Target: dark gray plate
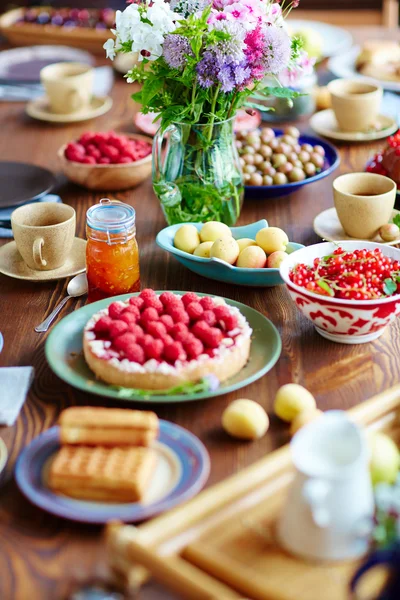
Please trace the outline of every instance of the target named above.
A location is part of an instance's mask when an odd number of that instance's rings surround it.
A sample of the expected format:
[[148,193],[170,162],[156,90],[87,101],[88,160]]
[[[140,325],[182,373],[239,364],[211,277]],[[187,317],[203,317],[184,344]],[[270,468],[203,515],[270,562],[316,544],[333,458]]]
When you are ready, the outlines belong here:
[[53,189],[56,183],[56,178],[50,170],[30,164],[16,162],[0,161],[0,208],[7,207],[17,207],[32,200],[36,200],[48,193]]

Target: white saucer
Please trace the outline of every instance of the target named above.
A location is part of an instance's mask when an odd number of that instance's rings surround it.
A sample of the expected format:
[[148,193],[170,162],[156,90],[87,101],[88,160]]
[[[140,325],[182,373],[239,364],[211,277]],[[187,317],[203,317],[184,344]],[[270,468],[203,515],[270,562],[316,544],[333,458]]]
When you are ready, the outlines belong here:
[[333,109],[327,109],[316,113],[310,118],[310,125],[316,133],[328,138],[344,141],[351,141],[358,142],[378,140],[387,137],[396,131],[398,127],[396,120],[389,116],[381,115],[377,116],[377,124],[375,128],[365,132],[344,132],[339,129]]
[[8,457],[8,451],[6,446],[2,438],[0,438],[0,473],[2,472],[6,465]]
[[43,97],[33,100],[27,104],[26,111],[29,116],[35,119],[48,122],[59,123],[70,123],[84,121],[103,115],[111,109],[113,102],[110,96],[99,97],[101,96],[93,96],[89,107],[73,113],[67,114],[57,114],[50,111],[47,97],[43,95]]
[[40,282],[56,280],[76,275],[85,271],[86,267],[86,240],[75,237],[71,253],[64,265],[56,269],[46,271],[32,270],[25,264],[17,248],[15,241],[10,242],[0,248],[0,273],[10,277],[30,281],[35,281]]
[[[339,220],[336,209],[334,207],[321,212],[314,220],[313,226],[315,233],[323,239],[332,242],[349,240],[354,242],[357,238],[349,237],[345,232]],[[398,239],[390,242],[384,242],[378,233],[376,236],[370,239],[366,239],[361,241],[368,241],[388,245],[395,245],[400,244],[400,234]],[[400,214],[400,211],[394,209],[392,213],[392,218],[396,215]]]

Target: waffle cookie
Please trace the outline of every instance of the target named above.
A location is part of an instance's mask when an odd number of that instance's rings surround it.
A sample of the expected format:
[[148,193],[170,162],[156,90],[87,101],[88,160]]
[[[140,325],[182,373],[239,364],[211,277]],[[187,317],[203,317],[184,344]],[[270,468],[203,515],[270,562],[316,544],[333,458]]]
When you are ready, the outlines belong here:
[[159,428],[157,415],[149,411],[144,411],[95,407],[70,407],[62,412],[59,419],[60,427],[60,438],[61,444],[83,445],[122,446],[126,445],[135,446],[147,446],[157,438]]
[[79,446],[62,446],[55,456],[49,469],[48,484],[51,490],[58,494],[63,494],[77,499],[117,502],[140,502],[151,479],[156,463],[156,452],[150,449],[141,447],[116,447],[112,448]]

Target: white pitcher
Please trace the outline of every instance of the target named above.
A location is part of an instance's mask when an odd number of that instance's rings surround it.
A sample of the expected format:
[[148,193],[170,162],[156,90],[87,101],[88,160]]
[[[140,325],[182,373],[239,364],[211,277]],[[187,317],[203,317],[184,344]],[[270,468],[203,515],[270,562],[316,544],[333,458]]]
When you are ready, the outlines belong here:
[[362,556],[368,549],[374,506],[372,486],[368,467],[369,455],[365,433],[342,411],[328,411],[324,416],[302,428],[294,437],[291,443],[292,460],[296,469],[295,477],[289,491],[288,497],[278,524],[278,537],[285,549],[297,555],[314,560],[344,560]]

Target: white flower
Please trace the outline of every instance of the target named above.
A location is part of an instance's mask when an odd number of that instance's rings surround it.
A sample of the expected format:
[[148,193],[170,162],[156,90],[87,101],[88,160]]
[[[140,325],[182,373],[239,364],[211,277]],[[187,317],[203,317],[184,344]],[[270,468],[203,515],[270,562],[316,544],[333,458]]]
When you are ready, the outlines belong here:
[[132,38],[135,33],[136,29],[140,23],[140,15],[137,4],[130,4],[123,12],[119,11],[116,12],[116,29],[118,37],[121,43],[131,42]]
[[106,57],[112,60],[114,59],[116,55],[115,44],[114,40],[111,38],[104,43],[103,47],[106,51]]
[[149,7],[147,11],[147,17],[151,22],[156,29],[163,33],[169,33],[175,29],[175,25],[174,20],[177,20],[178,15],[172,11],[168,3],[163,0],[155,0],[152,6]]

